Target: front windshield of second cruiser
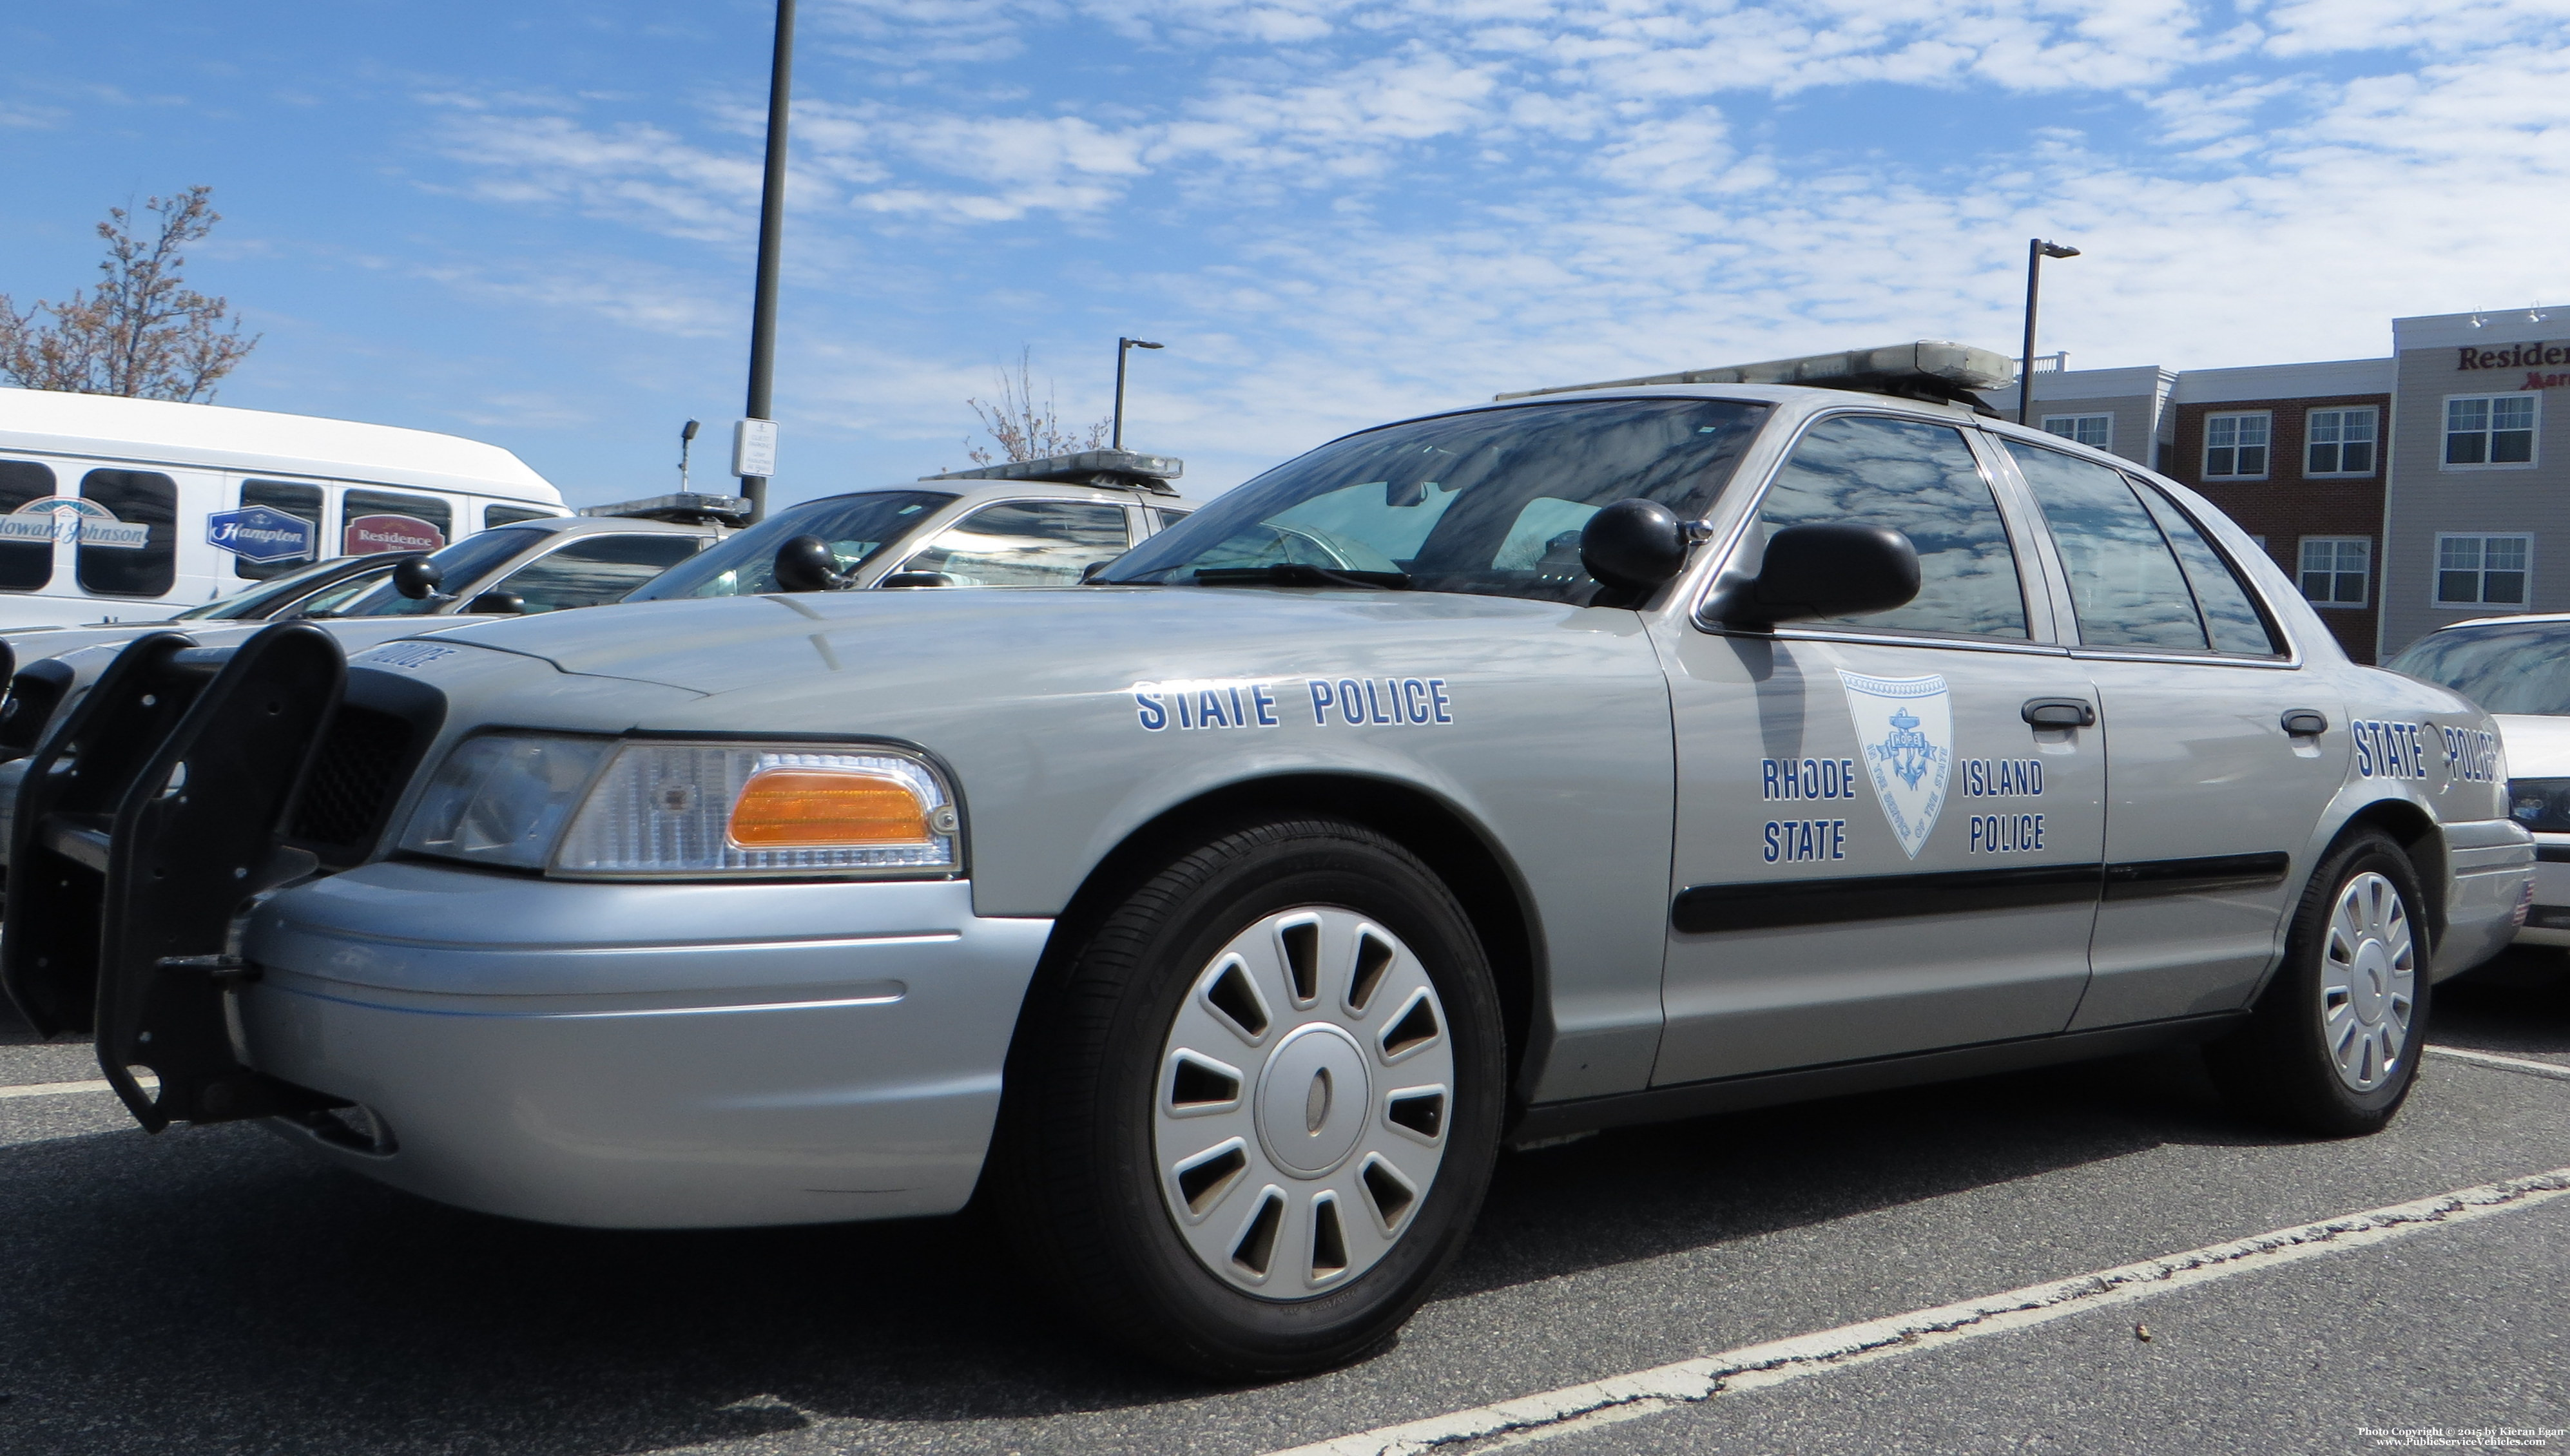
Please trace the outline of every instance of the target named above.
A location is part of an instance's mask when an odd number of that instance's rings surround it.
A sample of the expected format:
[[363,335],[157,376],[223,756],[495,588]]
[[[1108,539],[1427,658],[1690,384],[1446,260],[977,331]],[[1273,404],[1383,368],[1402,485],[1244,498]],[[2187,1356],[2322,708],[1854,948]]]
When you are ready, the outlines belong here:
[[793,537],[811,535],[827,543],[839,570],[851,570],[871,560],[957,497],[953,492],[896,490],[840,496],[799,504],[728,538],[657,576],[623,599],[633,601],[771,593],[777,589],[772,566],[779,547]]
[[1606,505],[1638,496],[1659,502],[1683,518],[1701,517],[1717,498],[1769,410],[1761,403],[1697,398],[1576,401],[1482,410],[1394,425],[1344,438],[1289,461],[1214,501],[1116,560],[1096,578],[1109,583],[1184,585],[1252,584],[1376,586],[1585,602],[1595,584],[1579,561],[1578,540],[1589,518]]
[[2570,715],[2570,622],[2552,621],[2449,628],[2428,634],[2387,663],[2388,668],[2449,687],[2493,714],[2536,715]]

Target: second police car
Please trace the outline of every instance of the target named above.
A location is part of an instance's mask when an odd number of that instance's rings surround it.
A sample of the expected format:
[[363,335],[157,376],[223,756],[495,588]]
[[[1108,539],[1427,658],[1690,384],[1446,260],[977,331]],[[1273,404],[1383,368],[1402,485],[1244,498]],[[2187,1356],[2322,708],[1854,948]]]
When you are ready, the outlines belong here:
[[[2116,459],[1991,419],[1972,398],[2009,374],[1987,351],[1927,343],[1548,393],[1360,431],[1238,487],[1070,591],[776,591],[495,622],[354,653],[289,623],[215,662],[132,649],[32,763],[17,814],[8,923],[6,983],[42,1028],[85,1031],[145,1125],[255,1116],[350,1169],[459,1206],[569,1225],[695,1228],[947,1214],[981,1193],[1001,1210],[1027,1268],[1103,1328],[1168,1361],[1234,1377],[1311,1369],[1376,1348],[1425,1297],[1468,1234],[1501,1146],[1616,1125],[2197,1041],[2244,1110],[2326,1136],[2380,1128],[2410,1088],[2432,984],[2503,945],[2525,904],[2533,851],[2508,811],[2489,719],[2447,690],[2351,664],[2265,554],[2195,495]],[[826,542],[774,541],[784,585],[839,584]]]

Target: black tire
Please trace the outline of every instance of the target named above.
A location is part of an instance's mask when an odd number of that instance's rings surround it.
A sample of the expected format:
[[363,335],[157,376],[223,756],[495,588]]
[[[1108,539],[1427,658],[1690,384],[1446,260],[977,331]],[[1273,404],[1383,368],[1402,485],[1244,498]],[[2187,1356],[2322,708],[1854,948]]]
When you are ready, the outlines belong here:
[[[2283,963],[2244,1028],[2208,1046],[2206,1059],[2232,1108],[2248,1116],[2319,1136],[2337,1138],[2372,1134],[2387,1125],[2413,1087],[2428,1014],[2432,941],[2415,868],[2397,844],[2379,832],[2365,831],[2345,840],[2323,859],[2295,910]],[[2408,927],[2410,974],[2405,1020],[2391,1031],[2393,997],[2383,999],[2384,1015],[2364,1024],[2379,1026],[2396,1045],[2381,1063],[2359,1062],[2381,1072],[2372,1086],[2343,1073],[2334,1044],[2352,1044],[2348,1022],[2331,1027],[2332,917],[2349,892],[2372,875],[2390,884]],[[2343,965],[2335,979],[2347,979]]]
[[[1489,1188],[1502,1117],[1506,1066],[1501,1016],[1480,940],[1454,896],[1421,861],[1390,839],[1352,823],[1316,818],[1250,824],[1213,837],[1150,877],[1101,916],[1067,964],[1032,994],[1013,1055],[994,1167],[996,1204],[1026,1272],[1081,1318],[1156,1360],[1224,1380],[1284,1377],[1342,1364],[1387,1344],[1463,1247]],[[1188,1245],[1163,1191],[1154,1141],[1164,1044],[1217,952],[1269,916],[1307,907],[1331,907],[1373,919],[1404,941],[1442,1004],[1453,1060],[1451,1105],[1435,1177],[1378,1262],[1327,1292],[1287,1300],[1252,1296],[1217,1276]]]

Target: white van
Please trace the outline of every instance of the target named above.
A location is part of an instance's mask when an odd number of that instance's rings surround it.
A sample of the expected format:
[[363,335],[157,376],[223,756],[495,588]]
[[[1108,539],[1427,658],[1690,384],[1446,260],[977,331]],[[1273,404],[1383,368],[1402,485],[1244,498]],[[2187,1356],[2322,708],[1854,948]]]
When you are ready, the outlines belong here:
[[163,618],[324,556],[431,549],[497,525],[568,514],[557,489],[505,449],[444,434],[305,416],[116,397],[0,388],[0,630],[36,625]]

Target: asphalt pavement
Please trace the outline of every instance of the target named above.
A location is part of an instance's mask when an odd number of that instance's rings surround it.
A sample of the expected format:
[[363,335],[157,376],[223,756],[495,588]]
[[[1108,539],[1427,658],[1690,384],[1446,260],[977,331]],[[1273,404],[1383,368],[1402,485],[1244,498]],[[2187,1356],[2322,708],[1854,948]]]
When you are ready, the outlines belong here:
[[[2408,1108],[2384,1135],[2343,1143],[2289,1139],[2226,1114],[2191,1055],[2146,1057],[1642,1129],[1505,1158],[1476,1239],[1448,1283],[1389,1352],[1344,1370],[1274,1386],[1216,1389],[1133,1362],[1028,1296],[989,1231],[967,1221],[724,1233],[627,1234],[556,1230],[445,1210],[318,1166],[252,1126],[142,1134],[107,1093],[22,1090],[97,1077],[87,1049],[0,1037],[0,1453],[1135,1452],[1251,1456],[2569,1166],[2570,1072],[2570,985],[2542,958],[2445,987],[2430,1040],[2483,1059],[2430,1055]],[[1533,1429],[1455,1450],[1529,1442],[1548,1456],[1611,1452],[2356,1452],[2423,1431],[2552,1430],[2546,1450],[2570,1444],[2570,1197],[2081,1312],[1610,1422]]]

